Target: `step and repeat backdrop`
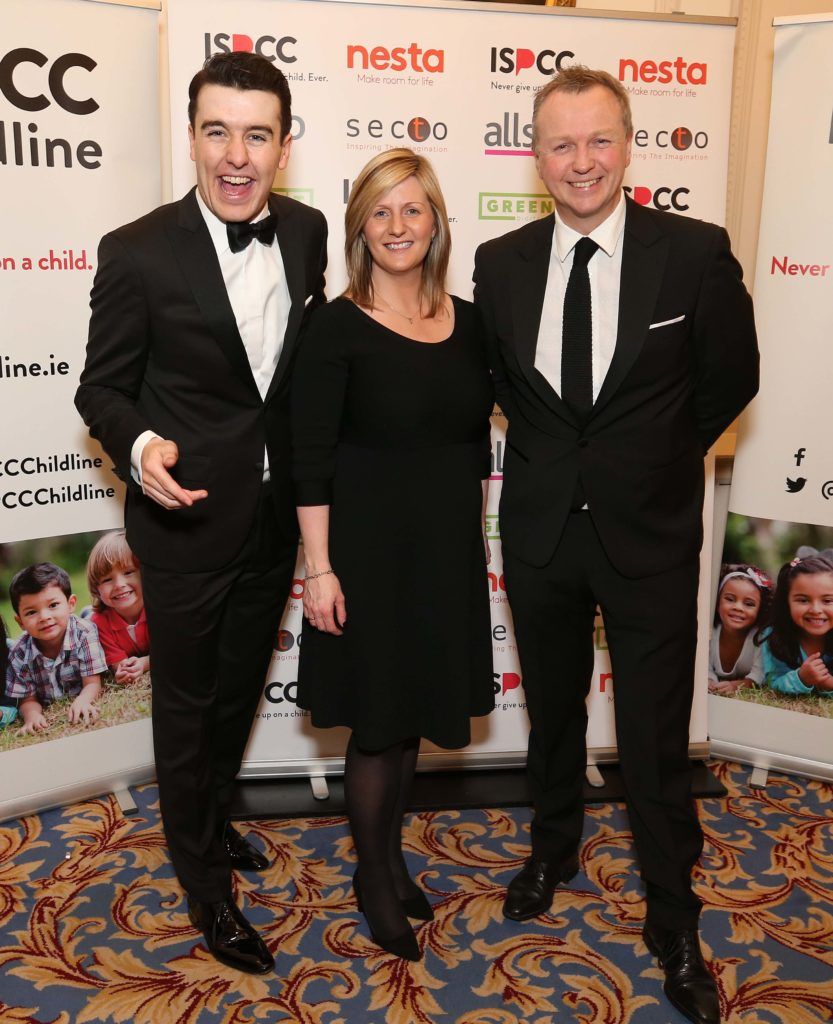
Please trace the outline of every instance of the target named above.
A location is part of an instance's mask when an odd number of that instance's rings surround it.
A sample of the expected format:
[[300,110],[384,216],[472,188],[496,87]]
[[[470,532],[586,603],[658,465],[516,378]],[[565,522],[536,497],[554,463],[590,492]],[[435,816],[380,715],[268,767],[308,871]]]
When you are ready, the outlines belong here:
[[[293,153],[278,188],[324,211],[330,226],[329,296],[337,295],[345,284],[342,253],[344,208],[351,183],[369,158],[389,147],[407,145],[431,159],[438,173],[449,209],[453,243],[449,287],[469,299],[474,250],[479,243],[552,211],[552,202],[536,175],[530,146],[533,93],[560,67],[574,62],[604,68],[621,80],[632,96],[636,129],[627,187],[636,202],[719,223],[724,220],[734,29],[729,25],[564,16],[545,9],[474,9],[467,4],[421,6],[347,2],[240,0],[231,8],[221,0],[171,0],[168,16],[173,193],[180,196],[196,181],[188,154],[186,103],[189,78],[209,55],[232,49],[255,50],[275,62],[289,79],[293,98]],[[503,582],[497,510],[501,484],[504,420],[495,416],[489,521],[493,558],[490,566],[496,707],[494,714],[474,723],[474,742],[464,753],[451,755],[424,746],[422,762],[500,762],[525,758],[528,728],[521,674]],[[293,592],[244,766],[248,774],[307,769],[311,762],[341,757],[347,732],[316,732],[294,702],[303,587],[299,579]],[[599,759],[615,748],[612,706],[615,684],[610,671],[603,623],[598,620],[588,743]],[[691,729],[694,743],[707,740],[705,662]],[[709,613],[705,597],[700,617],[706,651]],[[709,593],[708,566],[704,562],[704,596]]]
[[[177,198],[195,183],[187,145],[187,85],[209,55],[235,48],[260,52],[287,74],[293,94],[293,146],[289,167],[275,187],[325,212],[331,231],[328,295],[343,288],[343,217],[349,186],[368,158],[391,146],[408,145],[433,160],[447,199],[454,243],[449,286],[457,294],[470,298],[473,256],[477,243],[552,212],[552,203],[536,176],[530,147],[532,95],[556,69],[574,61],[605,68],[622,81],[632,96],[636,130],[626,186],[637,203],[722,223],[724,213],[734,29],[730,23],[582,16],[548,8],[478,8],[470,4],[351,3],[332,0],[167,0],[173,195]],[[37,561],[53,561],[69,574],[75,615],[89,616],[93,600],[87,570],[121,524],[121,492],[107,456],[90,440],[71,402],[84,358],[88,303],[100,235],[158,206],[161,199],[157,1],[6,0],[0,49],[0,165],[6,178],[0,263],[4,328],[0,353],[0,611],[10,645],[23,637],[7,592],[14,573]],[[96,729],[68,726],[65,708],[55,707],[47,730],[34,738],[18,736],[18,721],[0,727],[0,813],[18,813],[150,775],[149,678],[109,687]],[[316,734],[294,702],[303,582],[297,573],[247,755],[246,774],[322,772],[338,765],[347,738],[337,730]],[[465,763],[504,763],[525,758],[527,726],[523,688],[502,574],[497,508],[502,477],[503,419],[495,414],[489,516],[496,712],[476,724],[472,746],[454,758]],[[600,619],[588,741],[594,757],[614,754],[612,707],[614,688]],[[706,667],[709,579],[705,559],[698,696],[692,720],[692,742],[706,741]],[[446,764],[449,755],[427,749],[423,761]],[[0,710],[7,722],[15,709]]]

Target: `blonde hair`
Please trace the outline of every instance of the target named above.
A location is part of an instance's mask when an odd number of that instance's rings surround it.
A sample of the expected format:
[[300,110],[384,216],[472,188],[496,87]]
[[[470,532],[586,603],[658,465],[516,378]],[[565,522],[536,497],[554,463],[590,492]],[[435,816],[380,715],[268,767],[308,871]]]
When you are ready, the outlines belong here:
[[139,568],[138,561],[127,543],[124,529],[109,532],[101,536],[90,551],[86,568],[87,582],[94,610],[101,611],[105,606],[101,600],[98,584],[114,569],[130,570]]
[[574,65],[565,68],[558,72],[543,86],[536,93],[533,104],[533,126],[532,147],[534,152],[537,148],[537,122],[541,107],[549,96],[558,93],[580,94],[596,86],[600,86],[609,90],[616,98],[620,106],[623,126],[628,140],[633,136],[633,123],[629,95],[627,91],[621,83],[606,71],[589,68],[583,65]]
[[410,177],[415,177],[424,190],[433,214],[435,233],[422,266],[420,297],[427,304],[427,317],[435,316],[444,303],[446,278],[451,246],[451,240],[445,203],[436,174],[428,160],[408,148],[395,148],[376,155],[360,172],[351,189],[345,215],[345,257],[349,283],[344,293],[359,305],[372,308],[374,300],[372,273],[373,260],[363,238],[363,228],[380,199],[389,191]]

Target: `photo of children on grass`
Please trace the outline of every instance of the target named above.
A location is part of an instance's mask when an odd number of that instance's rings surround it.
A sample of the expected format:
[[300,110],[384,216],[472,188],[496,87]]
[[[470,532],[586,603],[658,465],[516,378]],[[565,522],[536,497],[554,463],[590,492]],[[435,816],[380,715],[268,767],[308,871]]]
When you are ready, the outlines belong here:
[[709,690],[712,694],[833,719],[833,528],[752,518],[729,513],[722,565],[718,582],[709,659]]
[[0,752],[92,728],[99,728],[147,717],[150,713],[149,638],[142,596],[141,571],[121,529],[100,534],[86,533],[0,545]]

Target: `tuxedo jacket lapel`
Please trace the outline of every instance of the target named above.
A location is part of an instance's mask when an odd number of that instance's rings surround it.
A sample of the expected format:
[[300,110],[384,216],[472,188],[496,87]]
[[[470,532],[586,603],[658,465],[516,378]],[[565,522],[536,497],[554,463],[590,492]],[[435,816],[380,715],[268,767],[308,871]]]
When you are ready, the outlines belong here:
[[593,409],[594,416],[601,410],[622,382],[638,357],[646,340],[664,274],[669,244],[667,238],[637,204],[626,198],[627,208],[623,244],[617,340],[612,361]]
[[169,235],[174,252],[208,328],[226,356],[234,371],[259,397],[257,388],[229,299],[214,245],[196,200],[194,189],[179,202],[176,226],[169,229]]
[[534,367],[536,350],[544,299],[546,291],[550,257],[554,236],[554,216],[550,215],[535,223],[525,235],[520,250],[521,259],[516,262],[511,288],[515,334],[516,354],[522,371],[541,399],[563,418],[574,425],[578,425],[576,418],[542,374]]

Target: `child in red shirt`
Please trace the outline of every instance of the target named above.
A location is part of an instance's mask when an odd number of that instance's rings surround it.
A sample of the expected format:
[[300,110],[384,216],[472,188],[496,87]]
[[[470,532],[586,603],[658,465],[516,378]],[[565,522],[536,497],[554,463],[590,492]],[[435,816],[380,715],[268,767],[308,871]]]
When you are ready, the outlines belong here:
[[114,674],[116,682],[127,684],[137,681],[150,668],[148,628],[144,609],[142,587],[139,565],[127,543],[124,530],[105,533],[92,548],[87,562],[87,581],[93,604],[92,620],[96,624],[108,665]]

